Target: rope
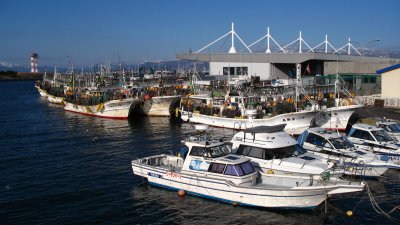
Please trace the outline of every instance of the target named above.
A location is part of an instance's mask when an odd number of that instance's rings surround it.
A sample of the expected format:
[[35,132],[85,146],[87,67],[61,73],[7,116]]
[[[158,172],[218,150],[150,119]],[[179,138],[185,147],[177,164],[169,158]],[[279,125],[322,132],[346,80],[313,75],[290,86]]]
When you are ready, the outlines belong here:
[[373,196],[371,191],[367,183],[366,184],[366,190],[372,206],[375,211],[379,214],[383,215],[384,216],[390,220],[399,224],[400,224],[400,220],[392,217],[388,214],[391,213],[396,209],[400,207],[400,206],[397,206],[388,213],[385,212],[378,204],[374,196]]

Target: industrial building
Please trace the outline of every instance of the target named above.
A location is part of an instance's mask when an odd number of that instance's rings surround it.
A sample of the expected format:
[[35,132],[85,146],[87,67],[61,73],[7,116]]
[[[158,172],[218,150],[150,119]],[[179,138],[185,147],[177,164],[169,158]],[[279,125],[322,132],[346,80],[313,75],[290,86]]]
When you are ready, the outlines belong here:
[[[389,58],[385,57],[371,57],[364,54],[364,48],[361,52],[355,48],[349,38],[348,43],[342,47],[335,49],[329,42],[326,34],[324,41],[313,48],[308,45],[302,37],[301,31],[296,40],[283,47],[276,42],[270,34],[269,29],[267,35],[261,38],[251,45],[246,45],[235,31],[232,22],[232,29],[228,33],[195,52],[179,53],[176,55],[177,59],[209,62],[209,75],[230,76],[259,76],[260,80],[285,79],[297,78],[307,76],[327,76],[339,73],[342,75],[347,75],[347,81],[355,81],[350,84],[356,87],[359,82],[376,83],[377,79],[376,71],[382,68],[391,66],[400,63],[400,59]],[[204,53],[204,50],[224,38],[231,36],[231,45],[229,51],[224,53]],[[266,38],[267,42],[266,51],[254,53],[250,47],[261,40]],[[236,52],[235,41],[236,37],[244,45],[247,52]],[[274,52],[270,45],[271,40],[277,47]],[[294,44],[297,48],[295,51],[287,49]],[[366,76],[366,79],[359,76]]]
[[381,78],[382,92],[381,97],[384,98],[400,98],[400,91],[396,88],[400,88],[398,86],[400,83],[400,64],[397,64],[392,66],[381,69],[376,71],[376,73],[381,74]]

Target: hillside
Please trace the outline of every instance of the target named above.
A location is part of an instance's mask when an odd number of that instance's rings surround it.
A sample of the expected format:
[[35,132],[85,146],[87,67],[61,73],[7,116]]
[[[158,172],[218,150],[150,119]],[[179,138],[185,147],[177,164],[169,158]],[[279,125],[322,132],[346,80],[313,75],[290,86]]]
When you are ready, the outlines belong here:
[[42,79],[43,75],[43,73],[35,73],[25,72],[7,71],[0,71],[0,80],[38,80]]

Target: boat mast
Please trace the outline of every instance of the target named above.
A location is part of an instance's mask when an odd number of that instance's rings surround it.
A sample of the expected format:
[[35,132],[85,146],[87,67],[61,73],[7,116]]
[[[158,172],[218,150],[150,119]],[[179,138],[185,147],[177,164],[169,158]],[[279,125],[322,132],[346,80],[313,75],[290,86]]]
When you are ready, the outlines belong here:
[[301,65],[302,64],[298,63],[296,65],[296,77],[295,92],[296,96],[295,97],[295,109],[297,112],[297,107],[299,99],[300,86],[301,84],[300,85],[301,77]]
[[338,76],[339,76],[338,73],[338,67],[339,51],[337,54],[336,72],[335,83],[334,95],[335,97],[335,107],[338,107],[339,103],[338,105],[339,101],[339,94],[337,89],[338,81],[339,83]]
[[56,70],[56,65],[54,68],[54,72],[53,79],[54,85],[56,85],[56,73],[57,75]]

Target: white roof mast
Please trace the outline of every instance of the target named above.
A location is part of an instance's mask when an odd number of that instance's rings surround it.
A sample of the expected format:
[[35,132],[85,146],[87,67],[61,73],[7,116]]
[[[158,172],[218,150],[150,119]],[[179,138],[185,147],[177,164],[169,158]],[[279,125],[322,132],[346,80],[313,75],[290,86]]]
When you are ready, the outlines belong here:
[[231,47],[228,53],[237,53],[237,52],[234,45],[234,39],[235,33],[234,28],[234,24],[232,21],[231,36]]
[[285,53],[285,51],[275,40],[270,34],[270,30],[268,26],[267,31],[267,35],[264,36],[259,39],[247,47],[249,47],[249,48],[259,42],[265,38],[267,38],[267,48],[265,53],[271,53],[270,44],[270,40],[271,38],[273,42],[278,46],[281,51]]
[[199,53],[210,46],[222,39],[230,34],[231,34],[231,47],[228,53],[232,53],[233,54],[237,53],[237,52],[234,45],[234,37],[236,36],[239,40],[251,54],[252,52],[250,48],[249,50],[249,48],[244,42],[237,34],[234,30],[234,24],[232,21],[232,26],[231,31],[230,31],[204,47],[194,53]]

